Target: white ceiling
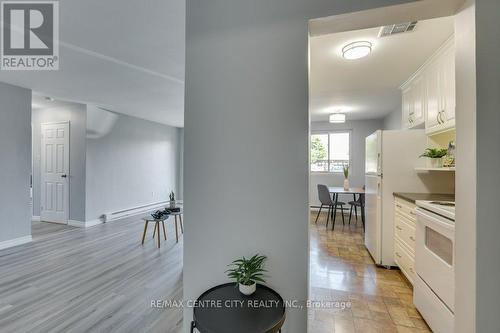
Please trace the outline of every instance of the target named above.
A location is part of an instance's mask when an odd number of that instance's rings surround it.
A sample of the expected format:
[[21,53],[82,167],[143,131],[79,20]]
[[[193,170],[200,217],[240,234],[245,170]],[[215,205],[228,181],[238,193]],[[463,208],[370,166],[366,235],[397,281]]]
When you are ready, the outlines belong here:
[[[346,111],[348,120],[371,119],[381,118],[401,107],[401,93],[398,87],[409,78],[447,39],[453,34],[454,26],[453,16],[423,21],[418,22],[416,29],[412,32],[386,37],[378,38],[379,27],[375,28],[310,37],[310,82],[311,88],[310,105],[311,121],[328,121],[328,115],[334,111]],[[341,49],[348,43],[365,39],[373,43],[372,54],[364,58],[356,60],[347,60],[342,57]]]
[[36,110],[51,109],[69,107],[73,107],[78,104],[66,101],[65,101],[54,99],[49,100],[47,96],[39,95],[37,93],[33,93],[32,98],[32,110]]
[[114,111],[182,128],[184,119],[185,15],[185,0],[151,0],[145,1],[101,0],[66,0],[59,3],[60,51],[60,71],[0,71],[0,81],[33,89],[35,92],[59,99],[98,105]]

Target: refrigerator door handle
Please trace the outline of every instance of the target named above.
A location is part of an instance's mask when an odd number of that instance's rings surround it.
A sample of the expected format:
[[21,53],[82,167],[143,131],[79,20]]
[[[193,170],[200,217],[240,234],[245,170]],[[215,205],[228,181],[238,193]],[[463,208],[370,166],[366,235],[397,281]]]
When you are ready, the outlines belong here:
[[381,155],[379,152],[377,155],[377,171],[380,175],[381,171],[381,168],[380,163]]

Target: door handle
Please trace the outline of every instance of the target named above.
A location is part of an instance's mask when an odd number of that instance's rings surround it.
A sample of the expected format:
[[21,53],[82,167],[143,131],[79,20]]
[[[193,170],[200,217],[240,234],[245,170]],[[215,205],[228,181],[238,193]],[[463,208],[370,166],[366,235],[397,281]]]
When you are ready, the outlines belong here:
[[437,120],[438,124],[441,124],[440,115],[441,112],[438,112],[437,116]]
[[68,175],[65,174],[61,175],[61,178],[67,178],[67,176]]

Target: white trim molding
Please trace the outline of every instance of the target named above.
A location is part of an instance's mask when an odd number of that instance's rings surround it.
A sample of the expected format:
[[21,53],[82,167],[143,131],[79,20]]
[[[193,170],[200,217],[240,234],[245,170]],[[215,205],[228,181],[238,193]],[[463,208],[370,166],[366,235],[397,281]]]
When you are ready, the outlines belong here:
[[156,209],[159,209],[167,207],[170,201],[164,201],[145,205],[126,209],[117,212],[107,213],[103,215],[103,219],[105,222],[109,222],[127,217],[134,216],[152,211]]
[[16,246],[31,242],[32,240],[32,236],[30,235],[22,237],[13,239],[0,242],[0,250]]
[[34,222],[40,222],[41,220],[40,216],[32,216],[32,219],[30,219]]
[[70,226],[82,228],[87,228],[95,226],[103,223],[104,222],[99,219],[96,220],[86,221],[68,220],[68,225]]

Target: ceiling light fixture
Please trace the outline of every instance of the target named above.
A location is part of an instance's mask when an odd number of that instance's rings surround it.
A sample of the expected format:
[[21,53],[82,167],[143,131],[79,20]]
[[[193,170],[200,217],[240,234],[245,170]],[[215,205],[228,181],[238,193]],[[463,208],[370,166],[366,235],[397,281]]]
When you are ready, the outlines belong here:
[[352,60],[359,59],[365,57],[371,53],[372,49],[372,43],[367,41],[355,41],[357,42],[350,43],[346,45],[342,48],[342,54],[344,58],[348,60]]
[[46,96],[48,97],[45,97],[45,100],[51,102],[55,101],[54,100],[54,98],[50,97]]
[[329,122],[332,123],[345,123],[346,119],[346,114],[340,113],[334,113],[329,116]]

